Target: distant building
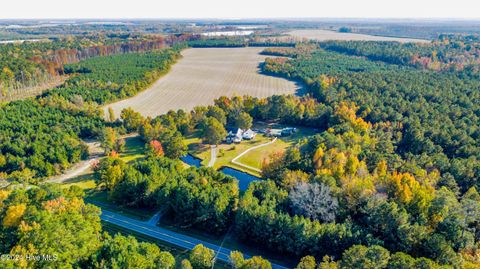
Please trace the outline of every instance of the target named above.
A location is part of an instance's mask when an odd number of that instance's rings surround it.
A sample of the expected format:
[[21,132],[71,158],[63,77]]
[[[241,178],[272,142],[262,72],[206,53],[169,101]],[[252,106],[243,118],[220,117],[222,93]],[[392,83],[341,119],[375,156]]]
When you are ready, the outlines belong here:
[[242,136],[243,138],[244,139],[249,140],[253,139],[256,135],[256,132],[252,131],[254,130],[249,129],[245,131],[245,133],[244,131]]
[[242,141],[243,137],[242,138],[243,133],[243,130],[239,128],[236,131],[232,130],[229,131],[225,140],[225,142],[229,144],[233,142],[234,143],[239,143]]
[[267,135],[265,136],[272,137],[278,137],[282,136],[282,130],[280,129],[267,129],[265,133]]
[[287,128],[279,129],[268,129],[265,131],[265,135],[269,137],[282,137],[289,136],[296,132],[297,132],[297,130],[296,128],[288,127]]
[[291,127],[282,129],[281,134],[281,136],[289,136],[296,132],[298,130],[295,128],[289,128]]

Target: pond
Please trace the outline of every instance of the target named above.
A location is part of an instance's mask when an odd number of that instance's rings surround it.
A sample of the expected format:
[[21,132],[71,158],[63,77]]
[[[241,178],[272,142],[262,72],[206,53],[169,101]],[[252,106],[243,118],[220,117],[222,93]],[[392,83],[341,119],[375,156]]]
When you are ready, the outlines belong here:
[[186,156],[180,157],[181,161],[182,161],[187,164],[191,166],[193,166],[197,167],[197,168],[201,166],[201,162],[202,160],[191,155],[192,154],[187,154]]
[[223,31],[211,32],[207,32],[201,33],[201,35],[206,36],[212,37],[215,36],[245,36],[250,35],[254,33],[254,31],[250,30],[242,30],[238,31]]
[[[228,167],[224,167],[219,170],[219,171],[227,175],[231,176],[235,178],[239,181],[239,188],[241,191],[245,191],[248,187],[251,182],[258,180],[262,180],[262,178],[257,177],[241,171]],[[187,154],[187,155],[180,158],[183,162],[191,166],[199,167],[201,166],[201,162],[202,160],[193,156],[189,154]]]
[[229,175],[236,178],[239,182],[239,188],[241,191],[245,191],[248,187],[251,182],[261,180],[263,179],[241,171],[228,167],[224,167],[218,171],[222,172],[227,175]]

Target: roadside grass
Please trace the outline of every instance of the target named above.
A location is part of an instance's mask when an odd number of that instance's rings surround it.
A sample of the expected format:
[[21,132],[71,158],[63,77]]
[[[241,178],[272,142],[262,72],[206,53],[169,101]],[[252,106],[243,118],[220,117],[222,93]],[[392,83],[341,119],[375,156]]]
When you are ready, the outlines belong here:
[[90,190],[86,192],[84,200],[89,203],[96,205],[104,209],[124,215],[138,220],[145,221],[151,218],[156,212],[156,210],[153,210],[141,208],[133,208],[123,207],[115,204],[110,200],[106,191]]
[[[134,231],[129,230],[119,226],[106,222],[102,221],[103,230],[108,232],[112,236],[118,233],[125,236],[134,236],[138,240],[142,242],[146,242],[155,244],[160,247],[161,250],[170,252],[175,258],[177,266],[184,259],[188,259],[190,251],[157,239]],[[216,261],[214,269],[226,269],[231,268],[231,266],[221,261]]]

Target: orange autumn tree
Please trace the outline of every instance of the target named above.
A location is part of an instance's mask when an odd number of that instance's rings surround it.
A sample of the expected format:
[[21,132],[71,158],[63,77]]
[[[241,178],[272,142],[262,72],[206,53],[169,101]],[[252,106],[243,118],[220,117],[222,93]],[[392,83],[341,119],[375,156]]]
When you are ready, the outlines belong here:
[[164,152],[162,144],[157,140],[153,140],[148,144],[147,148],[149,155],[157,157],[161,157],[164,156]]

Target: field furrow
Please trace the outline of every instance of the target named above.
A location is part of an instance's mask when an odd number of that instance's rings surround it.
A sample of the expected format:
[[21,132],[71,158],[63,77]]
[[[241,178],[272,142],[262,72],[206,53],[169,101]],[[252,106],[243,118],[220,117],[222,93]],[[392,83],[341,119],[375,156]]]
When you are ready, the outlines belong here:
[[183,58],[173,66],[171,71],[152,85],[152,87],[131,98],[108,105],[104,108],[112,107],[117,117],[123,108],[131,107],[145,116],[156,116],[172,110],[182,109],[189,111],[195,106],[213,104],[214,99],[224,95],[230,97],[234,95],[249,95],[257,97],[266,97],[276,94],[295,94],[300,90],[300,86],[294,82],[281,78],[264,75],[259,73],[259,65],[267,57],[259,54],[264,48],[208,48],[188,49],[182,52]]

